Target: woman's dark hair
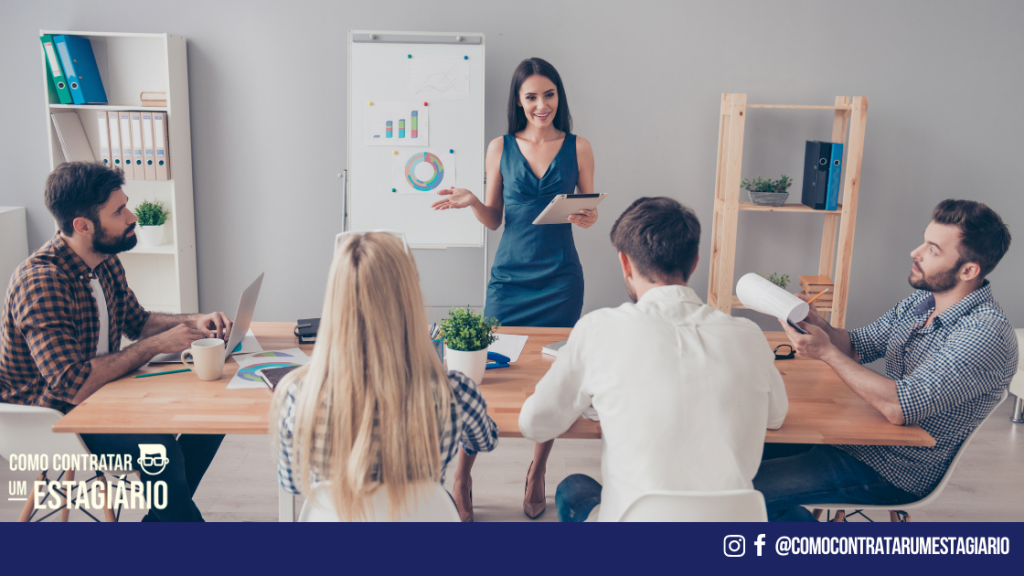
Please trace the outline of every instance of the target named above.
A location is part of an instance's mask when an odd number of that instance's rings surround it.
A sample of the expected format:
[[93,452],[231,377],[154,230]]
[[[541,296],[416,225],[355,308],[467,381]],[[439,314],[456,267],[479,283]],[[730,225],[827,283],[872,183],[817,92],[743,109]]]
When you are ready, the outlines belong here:
[[634,201],[622,214],[614,224],[610,234],[612,243],[618,251],[627,255],[634,263],[640,275],[651,281],[666,281],[681,277],[684,282],[688,281],[698,256],[701,226],[695,213],[675,200],[667,197],[645,198]]
[[948,199],[941,202],[933,211],[932,220],[938,224],[958,226],[961,234],[957,270],[965,263],[970,262],[978,264],[980,268],[979,276],[983,278],[994,269],[1003,256],[1007,252],[1011,242],[1010,232],[997,213],[983,203],[967,200]]
[[515,70],[511,82],[507,111],[508,125],[508,134],[514,134],[525,128],[527,124],[524,110],[519,104],[519,92],[525,80],[534,75],[541,75],[552,81],[556,86],[558,98],[558,106],[552,125],[559,130],[566,133],[571,133],[572,123],[569,107],[562,81],[556,69],[548,62],[539,58],[528,58],[520,63]]
[[85,217],[100,227],[99,208],[107,202],[112,192],[122,187],[125,182],[123,173],[120,169],[109,167],[93,162],[69,162],[61,164],[48,176],[45,186],[44,197],[46,206],[57,222],[59,228],[65,236],[72,236],[74,232],[73,222],[75,218]]

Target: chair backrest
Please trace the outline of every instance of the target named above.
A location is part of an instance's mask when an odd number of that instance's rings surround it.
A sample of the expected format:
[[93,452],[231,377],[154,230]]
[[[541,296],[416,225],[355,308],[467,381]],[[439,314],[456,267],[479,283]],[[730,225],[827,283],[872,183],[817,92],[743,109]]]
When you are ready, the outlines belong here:
[[652,492],[642,495],[629,506],[620,519],[623,522],[767,522],[767,513],[763,496],[758,490],[731,490],[711,492],[681,491],[662,491]]
[[40,455],[57,455],[90,454],[84,445],[77,434],[52,432],[52,426],[64,416],[60,411],[50,408],[0,403],[0,456],[7,458],[13,454]]
[[[1024,397],[1024,366],[1019,365],[1018,370],[1012,379],[1009,385],[1009,391],[1018,397]],[[1024,329],[1015,329],[1015,333],[1018,341],[1018,346],[1024,346]],[[1020,351],[1021,358],[1024,359],[1024,351]]]
[[[396,520],[400,522],[460,522],[459,514],[450,496],[440,484],[431,483],[422,487],[416,502],[416,508],[400,515]],[[299,522],[340,522],[331,498],[329,481],[313,485],[312,490],[299,515]],[[382,488],[377,490],[372,499],[372,509],[367,521],[376,522],[389,521],[390,509],[386,491]]]
[[968,436],[960,446],[950,463],[946,471],[940,481],[932,491],[926,497],[919,501],[913,503],[915,507],[922,507],[937,499],[949,481],[956,466],[959,460],[965,452],[968,445],[987,419],[993,414],[1007,397],[1008,393],[1004,390],[998,403],[989,414]]

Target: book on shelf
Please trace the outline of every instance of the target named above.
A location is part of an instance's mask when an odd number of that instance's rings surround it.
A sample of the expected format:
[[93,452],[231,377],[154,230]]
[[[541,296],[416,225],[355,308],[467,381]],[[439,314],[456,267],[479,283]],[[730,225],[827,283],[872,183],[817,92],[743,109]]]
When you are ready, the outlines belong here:
[[79,116],[76,112],[55,112],[50,115],[60,146],[63,157],[66,162],[82,161],[95,162],[96,160]]
[[167,92],[140,92],[140,98],[141,106],[146,107],[167,107]]
[[69,35],[58,35],[53,37],[54,42],[63,71],[66,76],[73,102],[77,105],[90,104],[109,104],[92,48],[91,43],[88,39]]

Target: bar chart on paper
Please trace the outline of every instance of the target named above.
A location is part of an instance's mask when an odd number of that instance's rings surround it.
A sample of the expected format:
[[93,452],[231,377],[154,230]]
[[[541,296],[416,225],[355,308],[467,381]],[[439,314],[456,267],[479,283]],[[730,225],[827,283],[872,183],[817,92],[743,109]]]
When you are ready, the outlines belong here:
[[426,147],[429,143],[429,127],[428,102],[374,102],[367,103],[365,121],[365,144],[373,146],[409,146]]

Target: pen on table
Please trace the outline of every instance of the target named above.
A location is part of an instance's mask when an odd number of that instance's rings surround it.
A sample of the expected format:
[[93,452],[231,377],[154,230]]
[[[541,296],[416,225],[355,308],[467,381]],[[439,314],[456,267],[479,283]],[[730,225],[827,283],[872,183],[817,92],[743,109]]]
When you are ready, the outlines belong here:
[[826,287],[825,289],[817,294],[813,297],[807,301],[808,304],[813,302],[817,299],[824,294],[830,290]]
[[188,372],[191,370],[187,368],[183,368],[185,369],[181,369],[166,371],[158,372],[141,374],[135,375],[135,378],[141,378],[145,377],[161,375],[177,373]]

